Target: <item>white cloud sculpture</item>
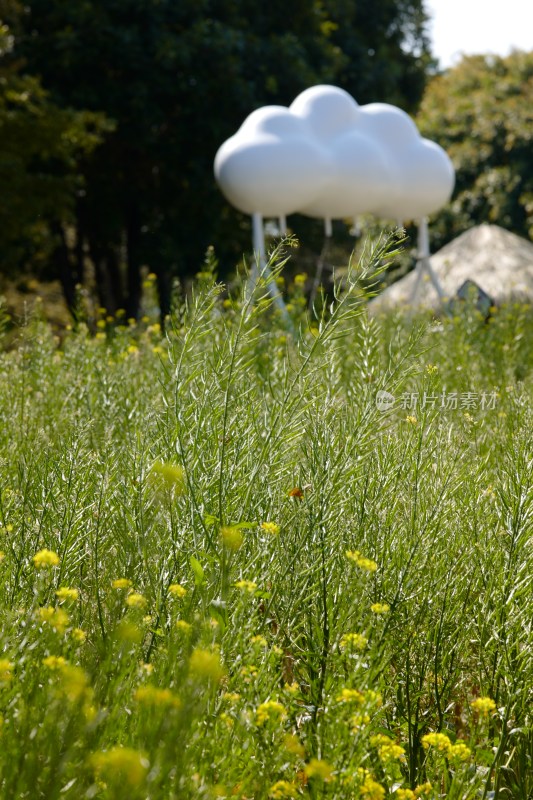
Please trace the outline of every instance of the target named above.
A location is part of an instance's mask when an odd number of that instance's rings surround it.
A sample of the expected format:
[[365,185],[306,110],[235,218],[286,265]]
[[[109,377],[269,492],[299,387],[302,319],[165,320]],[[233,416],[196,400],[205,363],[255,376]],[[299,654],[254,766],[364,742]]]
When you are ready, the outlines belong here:
[[288,108],[280,106],[266,106],[251,113],[237,132],[221,146],[216,155],[214,167],[216,180],[229,202],[245,213],[276,217],[298,212],[314,217],[335,218],[353,217],[365,213],[402,220],[422,218],[441,208],[451,197],[455,178],[453,166],[445,151],[436,144],[421,137],[412,119],[400,109],[390,105],[378,103],[361,106],[346,92],[336,87],[320,84],[301,93]]

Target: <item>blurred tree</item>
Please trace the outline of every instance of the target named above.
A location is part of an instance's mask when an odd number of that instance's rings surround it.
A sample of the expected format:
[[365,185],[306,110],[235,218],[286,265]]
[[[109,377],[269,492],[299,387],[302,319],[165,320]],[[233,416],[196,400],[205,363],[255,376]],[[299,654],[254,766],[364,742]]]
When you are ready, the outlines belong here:
[[452,159],[457,172],[455,193],[448,208],[440,214],[433,227],[435,245],[441,246],[471,226],[484,222],[497,224],[525,237],[533,238],[533,53],[516,51],[507,57],[484,55],[466,57],[454,68],[434,78],[427,87],[417,120],[421,131],[444,147]]
[[171,274],[190,275],[196,271],[208,244],[215,243],[222,263],[227,269],[249,246],[249,221],[229,208],[214,184],[212,168],[215,151],[253,109],[264,104],[289,103],[301,90],[316,82],[336,82],[360,100],[388,100],[412,109],[421,96],[428,59],[423,0],[295,0],[289,6],[280,0],[261,5],[251,0],[53,0],[28,0],[16,49],[31,74],[37,74],[57,105],[103,113],[117,125],[84,166],[85,194],[77,204],[77,242],[91,253],[106,306],[112,309],[125,303],[130,317],[138,314],[141,289],[140,266],[145,263],[158,275],[162,312],[168,310]]
[[[45,267],[56,254],[57,277],[61,278],[69,306],[74,308],[76,283],[83,281],[83,276],[71,261],[65,238],[65,224],[73,220],[76,196],[83,184],[79,168],[80,161],[94,150],[107,126],[102,115],[60,108],[52,103],[37,78],[19,74],[18,64],[0,62],[0,180],[4,200],[0,206],[0,270],[5,273],[18,272],[23,265],[31,263],[34,270]],[[0,22],[0,58],[8,56],[13,48],[13,34],[6,24]],[[10,3],[12,12],[16,5]]]

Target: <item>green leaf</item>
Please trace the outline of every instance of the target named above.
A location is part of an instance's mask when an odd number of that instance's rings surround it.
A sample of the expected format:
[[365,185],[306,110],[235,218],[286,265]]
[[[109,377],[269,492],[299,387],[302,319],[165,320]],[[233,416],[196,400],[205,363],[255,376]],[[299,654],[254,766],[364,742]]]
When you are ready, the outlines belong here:
[[192,555],[189,560],[190,565],[194,576],[194,581],[196,586],[202,586],[204,582],[204,570],[200,562]]

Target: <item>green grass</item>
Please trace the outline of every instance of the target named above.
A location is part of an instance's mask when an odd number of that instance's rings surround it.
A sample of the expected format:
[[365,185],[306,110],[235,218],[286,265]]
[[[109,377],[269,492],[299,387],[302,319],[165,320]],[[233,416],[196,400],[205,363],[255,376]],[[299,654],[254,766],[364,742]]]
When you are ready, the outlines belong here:
[[[381,243],[348,273],[331,306],[308,325],[300,280],[288,290],[295,337],[289,334],[260,285],[253,306],[242,296],[229,297],[215,282],[208,262],[189,301],[179,306],[165,336],[150,322],[127,326],[102,321],[94,337],[83,324],[60,340],[37,318],[6,338],[0,357],[1,531],[0,796],[7,798],[255,798],[411,798],[531,798],[533,791],[532,664],[533,486],[533,319],[530,307],[515,305],[497,310],[487,323],[468,305],[458,316],[437,321],[400,313],[369,318],[360,284],[379,269],[390,245]],[[397,402],[384,414],[375,407],[378,390],[391,391]],[[58,558],[38,569],[33,557],[45,548]],[[457,408],[441,408],[442,397],[457,396]],[[418,407],[401,407],[415,393]],[[420,407],[424,392],[436,399]]]

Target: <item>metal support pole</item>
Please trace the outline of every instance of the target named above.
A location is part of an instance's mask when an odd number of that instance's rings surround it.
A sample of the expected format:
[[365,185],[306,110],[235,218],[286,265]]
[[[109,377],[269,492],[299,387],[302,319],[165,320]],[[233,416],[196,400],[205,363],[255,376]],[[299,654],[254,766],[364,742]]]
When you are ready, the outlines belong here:
[[282,236],[286,236],[287,234],[287,226],[286,217],[287,216],[283,215],[279,217],[279,225],[280,235]]
[[267,283],[268,290],[276,306],[285,320],[290,323],[290,319],[283,299],[274,280],[266,259],[265,241],[262,214],[258,213],[253,213],[252,218],[253,246],[254,252],[248,296],[251,297],[256,288],[259,277],[261,274],[265,276]]
[[434,287],[441,302],[443,302],[445,295],[444,291],[430,263],[430,255],[429,238],[428,221],[426,217],[419,219],[418,228],[418,248],[415,283],[411,297],[411,302],[415,304],[424,272],[427,273]]

